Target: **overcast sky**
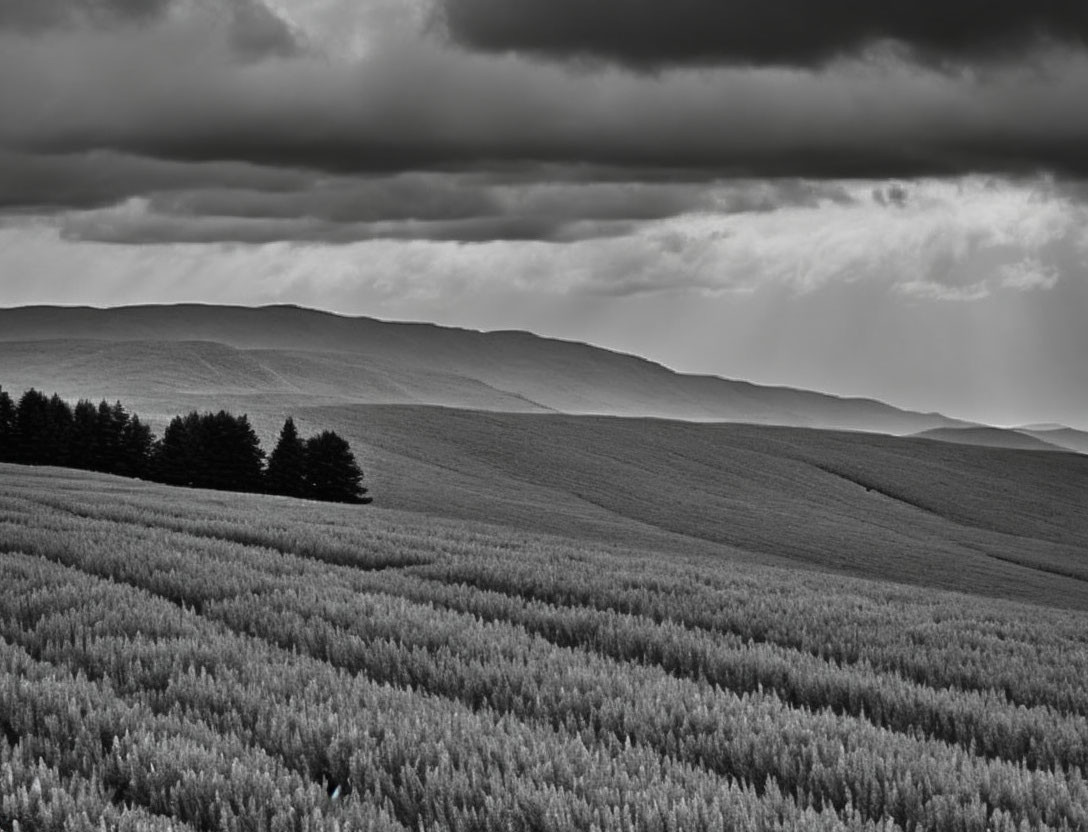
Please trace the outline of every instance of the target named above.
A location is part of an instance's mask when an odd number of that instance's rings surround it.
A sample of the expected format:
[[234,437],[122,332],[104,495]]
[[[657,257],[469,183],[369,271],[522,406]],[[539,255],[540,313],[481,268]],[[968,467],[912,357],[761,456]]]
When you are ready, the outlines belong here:
[[335,311],[491,329],[523,328],[642,354],[678,369],[880,398],[904,406],[1001,423],[1057,420],[1088,428],[1088,6],[1083,0],[758,0],[1,0],[0,19],[0,305],[67,303],[106,305],[152,302],[296,303]]

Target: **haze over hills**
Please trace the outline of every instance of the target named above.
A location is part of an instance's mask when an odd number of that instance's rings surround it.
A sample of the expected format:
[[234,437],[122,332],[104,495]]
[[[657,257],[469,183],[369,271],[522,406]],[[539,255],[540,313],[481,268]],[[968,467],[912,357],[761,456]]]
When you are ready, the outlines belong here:
[[1017,431],[1034,437],[1040,440],[1083,454],[1088,454],[1088,432],[1081,431],[1062,426],[1050,426],[1043,428],[1018,428]]
[[1028,450],[1047,452],[1068,452],[1067,448],[1020,431],[993,427],[957,427],[953,428],[936,428],[914,434],[918,438],[951,443],[1001,448]]
[[191,305],[113,308],[31,307],[0,310],[0,378],[10,389],[34,385],[56,388],[61,394],[122,397],[147,410],[168,413],[189,396],[230,396],[238,404],[253,396],[261,407],[293,408],[302,402],[332,404],[426,404],[506,412],[557,412],[793,425],[904,434],[965,423],[939,415],[909,412],[869,399],[845,398],[782,387],[769,387],[715,377],[680,374],[647,360],[595,347],[512,331],[482,333],[427,324],[385,322],[367,318],[352,318],[287,306],[255,308]]
[[1071,428],[1056,426],[1033,428],[1000,428],[985,426],[937,428],[917,433],[915,437],[958,444],[1049,452],[1070,452],[1088,454],[1088,434]]

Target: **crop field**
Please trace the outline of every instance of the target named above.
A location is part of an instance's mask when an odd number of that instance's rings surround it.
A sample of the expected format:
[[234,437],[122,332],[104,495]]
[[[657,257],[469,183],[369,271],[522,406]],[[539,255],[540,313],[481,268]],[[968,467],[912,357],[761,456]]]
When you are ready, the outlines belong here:
[[0,829],[347,830],[961,830],[973,832],[1088,828],[1088,615],[1081,612],[717,557],[657,552],[409,512],[183,490],[68,470],[0,467]]

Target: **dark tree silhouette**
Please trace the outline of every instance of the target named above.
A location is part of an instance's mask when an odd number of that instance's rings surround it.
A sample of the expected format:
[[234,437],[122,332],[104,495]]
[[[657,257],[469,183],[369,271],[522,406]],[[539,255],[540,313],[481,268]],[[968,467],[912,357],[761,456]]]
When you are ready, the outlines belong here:
[[362,486],[363,473],[358,465],[347,441],[332,431],[325,431],[308,439],[306,443],[306,455],[308,494],[312,499],[346,503],[369,503],[372,499],[366,495],[367,489]]
[[44,464],[58,466],[68,465],[72,429],[73,425],[73,415],[71,407],[55,393],[48,401],[46,409],[46,434],[40,461]]
[[44,394],[32,388],[23,394],[16,408],[14,424],[13,461],[28,464],[44,464],[48,456],[49,430],[48,422],[49,414],[49,401]]
[[127,420],[122,433],[119,463],[116,473],[123,476],[136,477],[147,477],[150,472],[150,460],[155,440],[150,427],[145,424],[133,413]]
[[265,479],[266,490],[272,494],[293,497],[305,497],[308,493],[306,461],[306,448],[299,436],[293,419],[289,416],[285,421],[276,446],[269,458]]
[[236,417],[224,411],[214,414],[199,414],[194,411],[184,417],[175,417],[168,426],[156,452],[155,473],[157,478],[169,484],[233,491],[261,491],[264,453],[246,415]]
[[0,388],[0,462],[14,462],[13,453],[16,405],[7,392]]
[[128,416],[120,402],[111,405],[104,400],[98,404],[96,418],[96,448],[98,458],[95,470],[113,474],[118,473],[121,463],[123,438]]
[[172,419],[160,442],[138,416],[128,413],[121,403],[79,401],[74,408],[56,394],[49,398],[35,389],[25,392],[17,404],[0,388],[0,462],[72,467],[131,477],[143,477],[168,484],[232,491],[267,492],[289,496],[350,503],[371,503],[362,484],[363,474],[346,441],[329,430],[302,442],[292,418],[287,418],[266,471],[260,442],[246,415],[238,417],[224,411],[201,414],[195,411]]
[[69,466],[85,470],[103,470],[105,463],[99,450],[98,421],[98,409],[90,400],[80,399],[73,410],[73,422],[69,450]]
[[178,416],[171,420],[156,448],[153,464],[154,476],[158,481],[171,485],[194,486],[201,477],[198,469],[202,455],[199,443],[199,416],[195,411],[183,416]]
[[200,418],[201,443],[205,456],[206,479],[201,487],[232,491],[259,492],[262,485],[264,453],[246,415],[237,418],[224,410],[214,414],[208,414]]

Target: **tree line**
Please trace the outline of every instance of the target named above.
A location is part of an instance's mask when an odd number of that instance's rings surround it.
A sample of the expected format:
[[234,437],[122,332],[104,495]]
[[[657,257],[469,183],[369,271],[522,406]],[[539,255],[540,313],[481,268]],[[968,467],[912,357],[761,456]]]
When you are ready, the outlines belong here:
[[263,493],[343,503],[370,503],[362,472],[346,440],[328,429],[303,440],[290,416],[286,419],[274,450],[267,458],[246,415],[236,416],[224,410],[214,413],[192,413],[172,419],[160,440],[136,414],[129,413],[121,403],[80,401],[73,407],[58,395],[47,396],[36,389],[27,390],[17,402],[0,388],[0,462],[67,467],[155,481],[171,485],[231,491]]

